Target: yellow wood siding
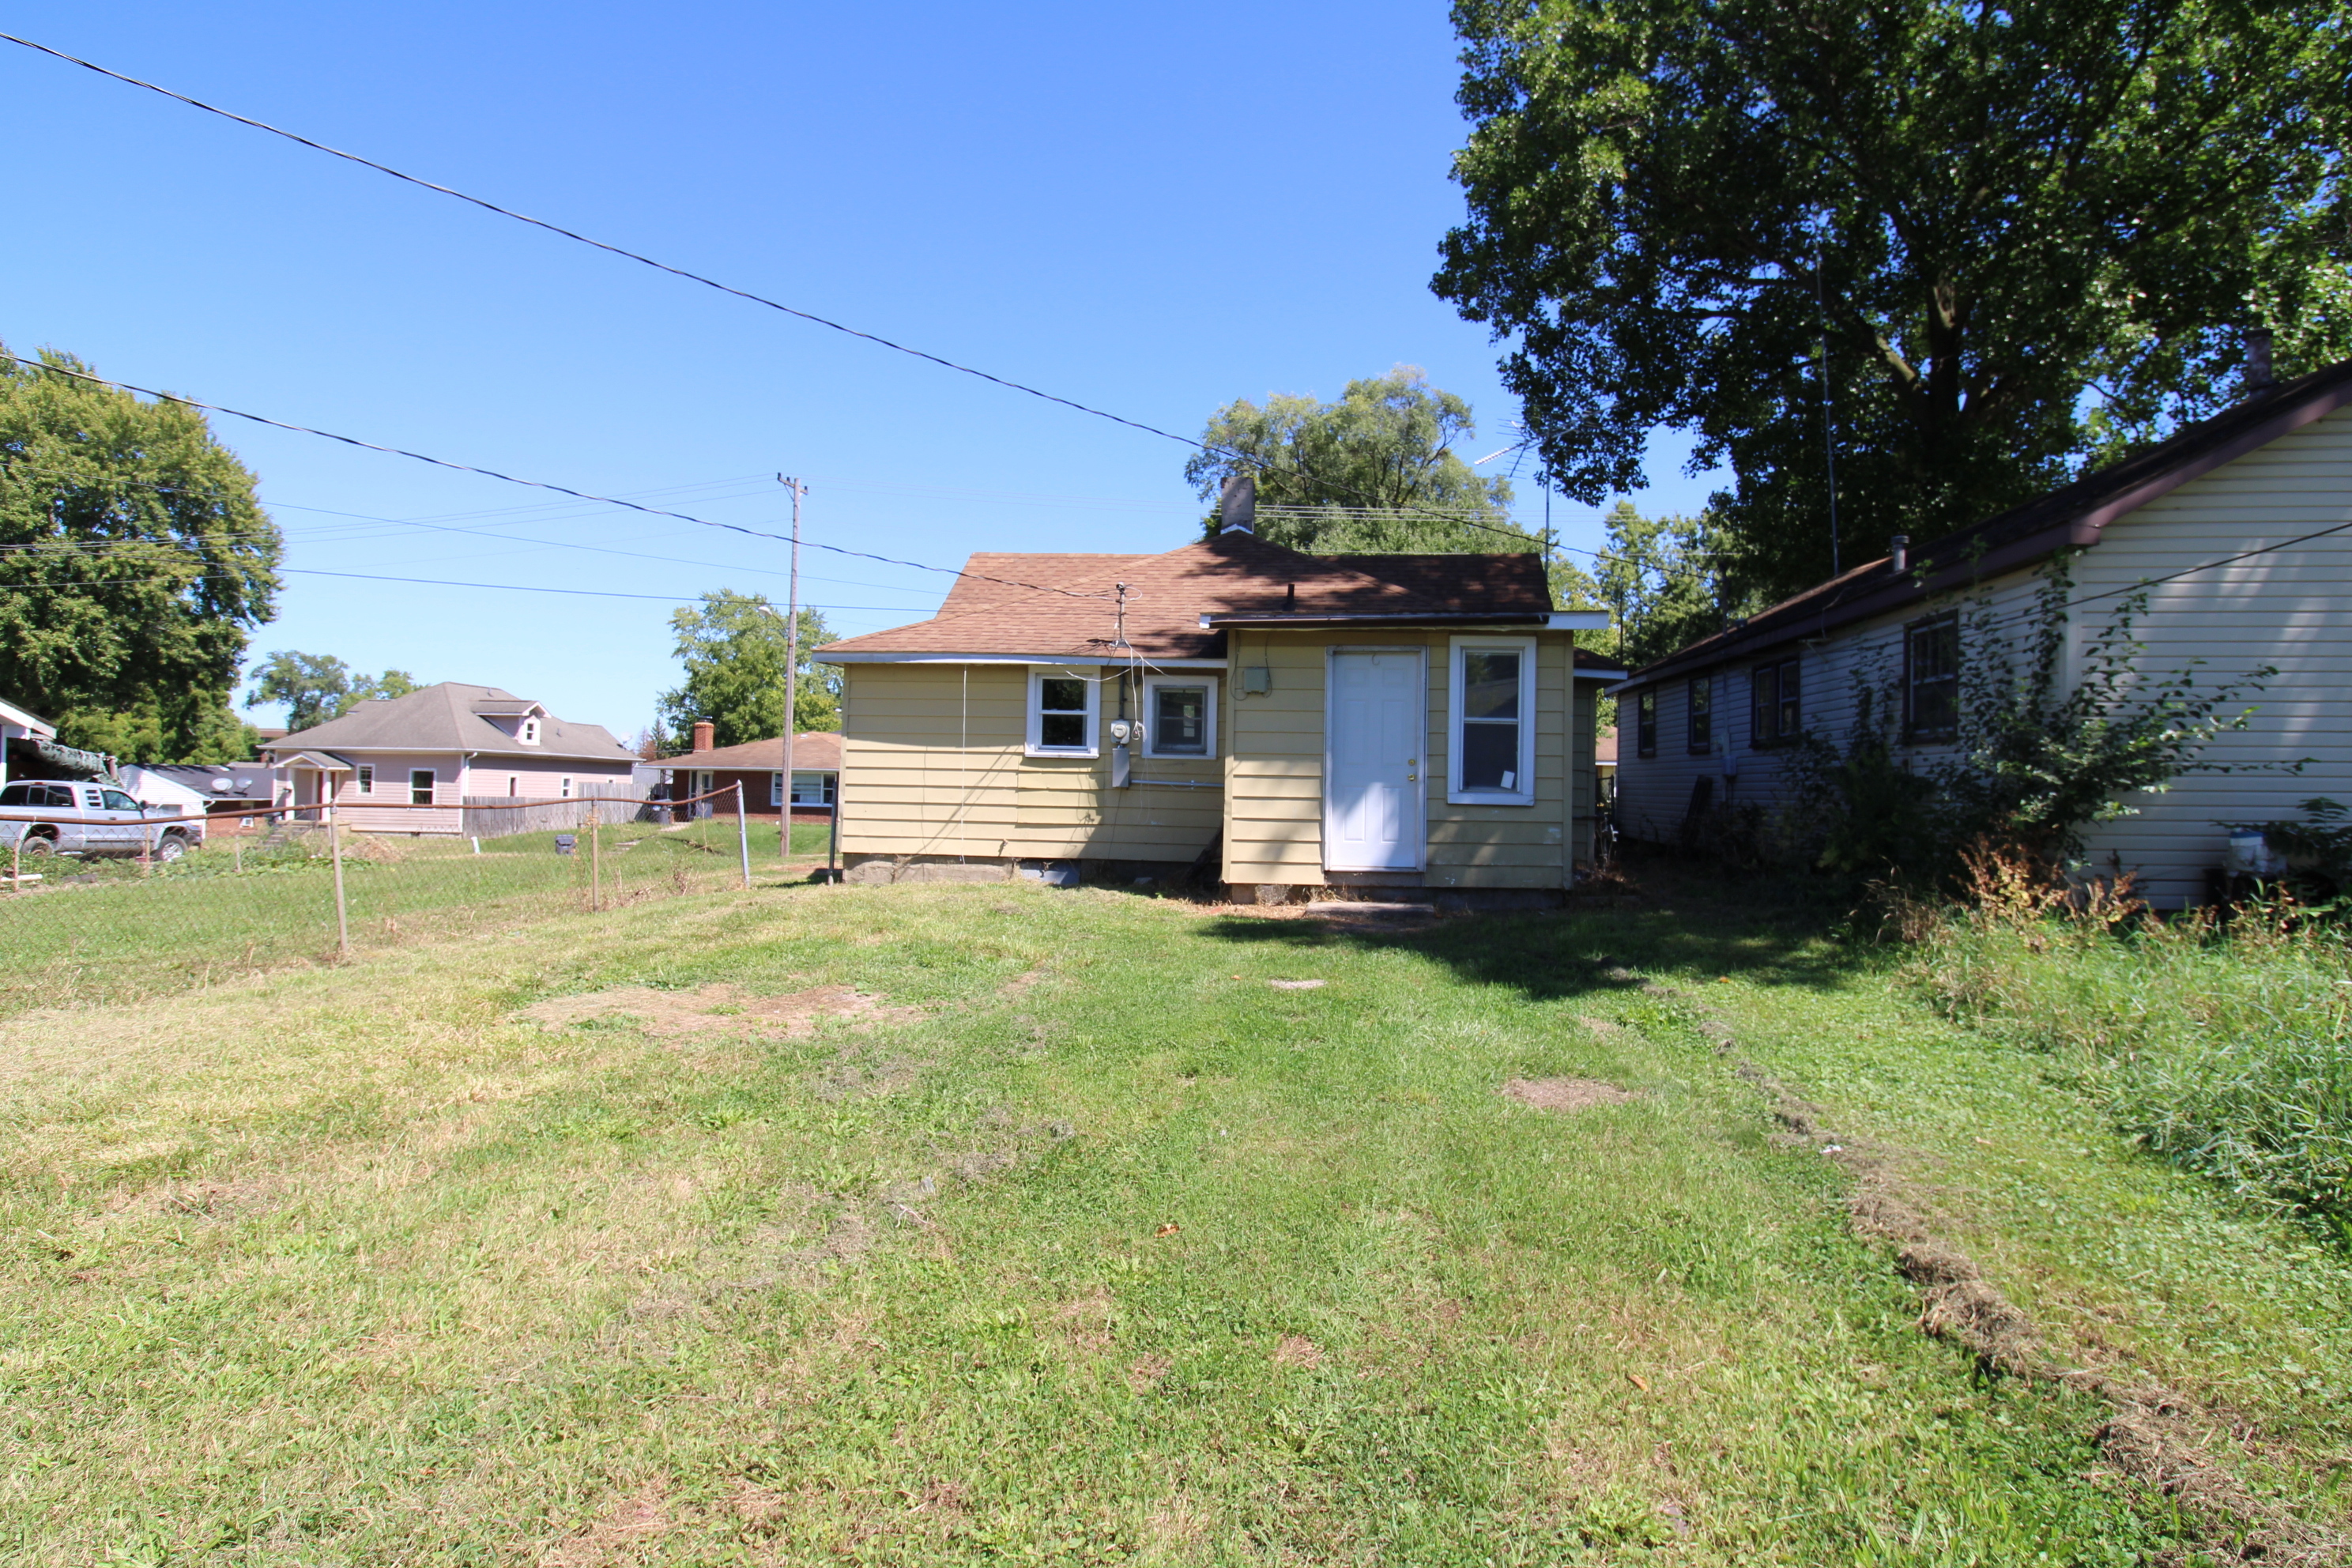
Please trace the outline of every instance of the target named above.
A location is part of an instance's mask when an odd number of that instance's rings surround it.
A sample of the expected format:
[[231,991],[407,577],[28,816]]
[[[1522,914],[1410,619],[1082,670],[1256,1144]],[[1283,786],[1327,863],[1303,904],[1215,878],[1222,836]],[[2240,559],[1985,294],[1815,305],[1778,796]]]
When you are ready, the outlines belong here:
[[[1016,665],[861,664],[845,667],[842,778],[842,852],[856,855],[1189,861],[1209,843],[1220,823],[1220,792],[1139,782],[1118,791],[1108,787],[1110,762],[1107,737],[1097,759],[1025,756],[1029,668]],[[1181,780],[1214,784],[1221,775],[1221,762],[1147,758],[1138,753],[1131,763],[1137,781]],[[1118,711],[1116,686],[1104,689],[1099,726]]]
[[[1593,687],[1571,698],[1572,637],[1562,632],[1538,635],[1535,715],[1536,800],[1528,806],[1450,805],[1446,799],[1452,633],[1442,631],[1349,633],[1317,630],[1234,633],[1226,710],[1234,755],[1226,765],[1225,879],[1237,883],[1314,884],[1323,881],[1321,831],[1326,684],[1328,651],[1336,647],[1412,647],[1425,651],[1427,687],[1425,885],[1459,888],[1555,888],[1566,885],[1573,858],[1590,851]],[[1269,690],[1244,696],[1244,671],[1253,666],[1269,670]]]

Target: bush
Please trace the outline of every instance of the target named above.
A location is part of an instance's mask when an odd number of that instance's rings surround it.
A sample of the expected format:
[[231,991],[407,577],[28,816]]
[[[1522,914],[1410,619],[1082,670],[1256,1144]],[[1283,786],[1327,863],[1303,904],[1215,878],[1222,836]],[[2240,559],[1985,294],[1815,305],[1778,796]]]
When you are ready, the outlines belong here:
[[2132,909],[2127,889],[2061,901],[1979,902],[1932,923],[1906,970],[1951,1016],[2069,1057],[2105,1101],[2119,1128],[2161,1157],[2211,1176],[2251,1203],[2316,1220],[2352,1244],[2352,953],[2340,932],[2286,899],[2253,908],[2226,930],[2203,917],[2163,924]]

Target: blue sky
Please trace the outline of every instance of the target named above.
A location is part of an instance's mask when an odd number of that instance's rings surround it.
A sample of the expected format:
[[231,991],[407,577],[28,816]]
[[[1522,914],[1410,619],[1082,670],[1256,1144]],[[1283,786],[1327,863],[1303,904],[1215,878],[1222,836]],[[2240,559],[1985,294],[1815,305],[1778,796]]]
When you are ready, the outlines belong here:
[[[1438,240],[1462,210],[1445,171],[1464,132],[1444,5],[774,5],[134,4],[19,0],[8,31],[866,330],[1187,435],[1225,401],[1277,391],[1337,395],[1347,380],[1409,362],[1475,406],[1480,455],[1512,440],[1494,343],[1427,290]],[[787,515],[775,472],[805,478],[808,539],[951,567],[974,549],[1152,551],[1186,542],[1201,508],[1180,476],[1187,450],[735,300],[21,49],[0,44],[16,215],[0,276],[0,342],[68,349],[119,379],[470,463],[759,528]],[[667,622],[672,607],[717,586],[783,595],[782,546],[530,492],[223,419],[215,427],[257,473],[296,572],[254,652],[289,648],[503,687],[629,733],[677,678]],[[929,614],[948,578],[809,552],[803,595],[849,634]],[[1643,510],[1695,510],[1709,489],[1661,442]],[[304,570],[655,595],[604,600],[300,575]],[[1596,544],[1598,509],[1554,502],[1566,542]]]

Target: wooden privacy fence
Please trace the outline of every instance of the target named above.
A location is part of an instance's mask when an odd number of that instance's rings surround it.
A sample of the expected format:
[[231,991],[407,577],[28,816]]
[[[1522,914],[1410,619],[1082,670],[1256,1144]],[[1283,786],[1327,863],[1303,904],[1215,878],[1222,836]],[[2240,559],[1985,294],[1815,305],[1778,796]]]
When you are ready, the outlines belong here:
[[566,799],[520,800],[510,796],[463,796],[461,836],[488,839],[531,832],[572,830],[587,826],[592,819],[605,826],[635,820],[647,805],[636,796],[589,794]]

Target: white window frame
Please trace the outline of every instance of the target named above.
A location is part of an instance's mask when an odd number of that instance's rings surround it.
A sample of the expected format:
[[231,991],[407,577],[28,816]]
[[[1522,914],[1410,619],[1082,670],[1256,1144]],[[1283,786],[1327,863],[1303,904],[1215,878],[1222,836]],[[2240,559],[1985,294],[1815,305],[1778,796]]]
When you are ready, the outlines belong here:
[[779,771],[771,771],[771,806],[781,808],[784,803],[784,774]]
[[[1220,754],[1218,742],[1218,681],[1206,674],[1196,677],[1172,675],[1145,679],[1143,708],[1145,740],[1144,754],[1147,758],[1181,762],[1203,762],[1215,760]],[[1156,727],[1158,713],[1158,691],[1162,688],[1205,688],[1204,715],[1207,748],[1204,752],[1163,752],[1159,748]]]
[[[1099,754],[1100,727],[1099,717],[1101,680],[1069,666],[1032,666],[1028,680],[1024,754],[1033,757],[1097,758]],[[1085,694],[1085,716],[1088,743],[1082,747],[1049,747],[1042,744],[1042,684],[1046,679],[1078,679]]]
[[356,793],[361,795],[372,795],[373,792],[373,766],[367,764],[356,765],[355,774]]
[[[437,805],[437,769],[411,769],[408,792],[412,805]],[[425,781],[424,787],[426,798],[424,802],[418,802],[415,799],[418,787],[417,782],[420,778]]]
[[[1453,805],[1536,805],[1535,740],[1537,725],[1538,645],[1536,638],[1504,636],[1457,635],[1451,638],[1449,668],[1447,800]],[[1518,786],[1509,791],[1487,788],[1471,790],[1462,787],[1465,653],[1507,650],[1520,656],[1518,764],[1513,773]]]
[[573,779],[569,776],[562,776],[560,783],[560,798],[568,799],[572,798],[572,790]]
[[834,803],[831,799],[824,798],[828,792],[828,784],[837,789],[837,779],[830,770],[798,769],[793,772],[795,779],[805,776],[815,782],[818,799],[803,801],[795,793],[793,803],[797,806],[829,809]]
[[540,743],[541,721],[537,716],[528,716],[522,719],[519,726],[517,737],[520,743],[527,745],[536,745]]

